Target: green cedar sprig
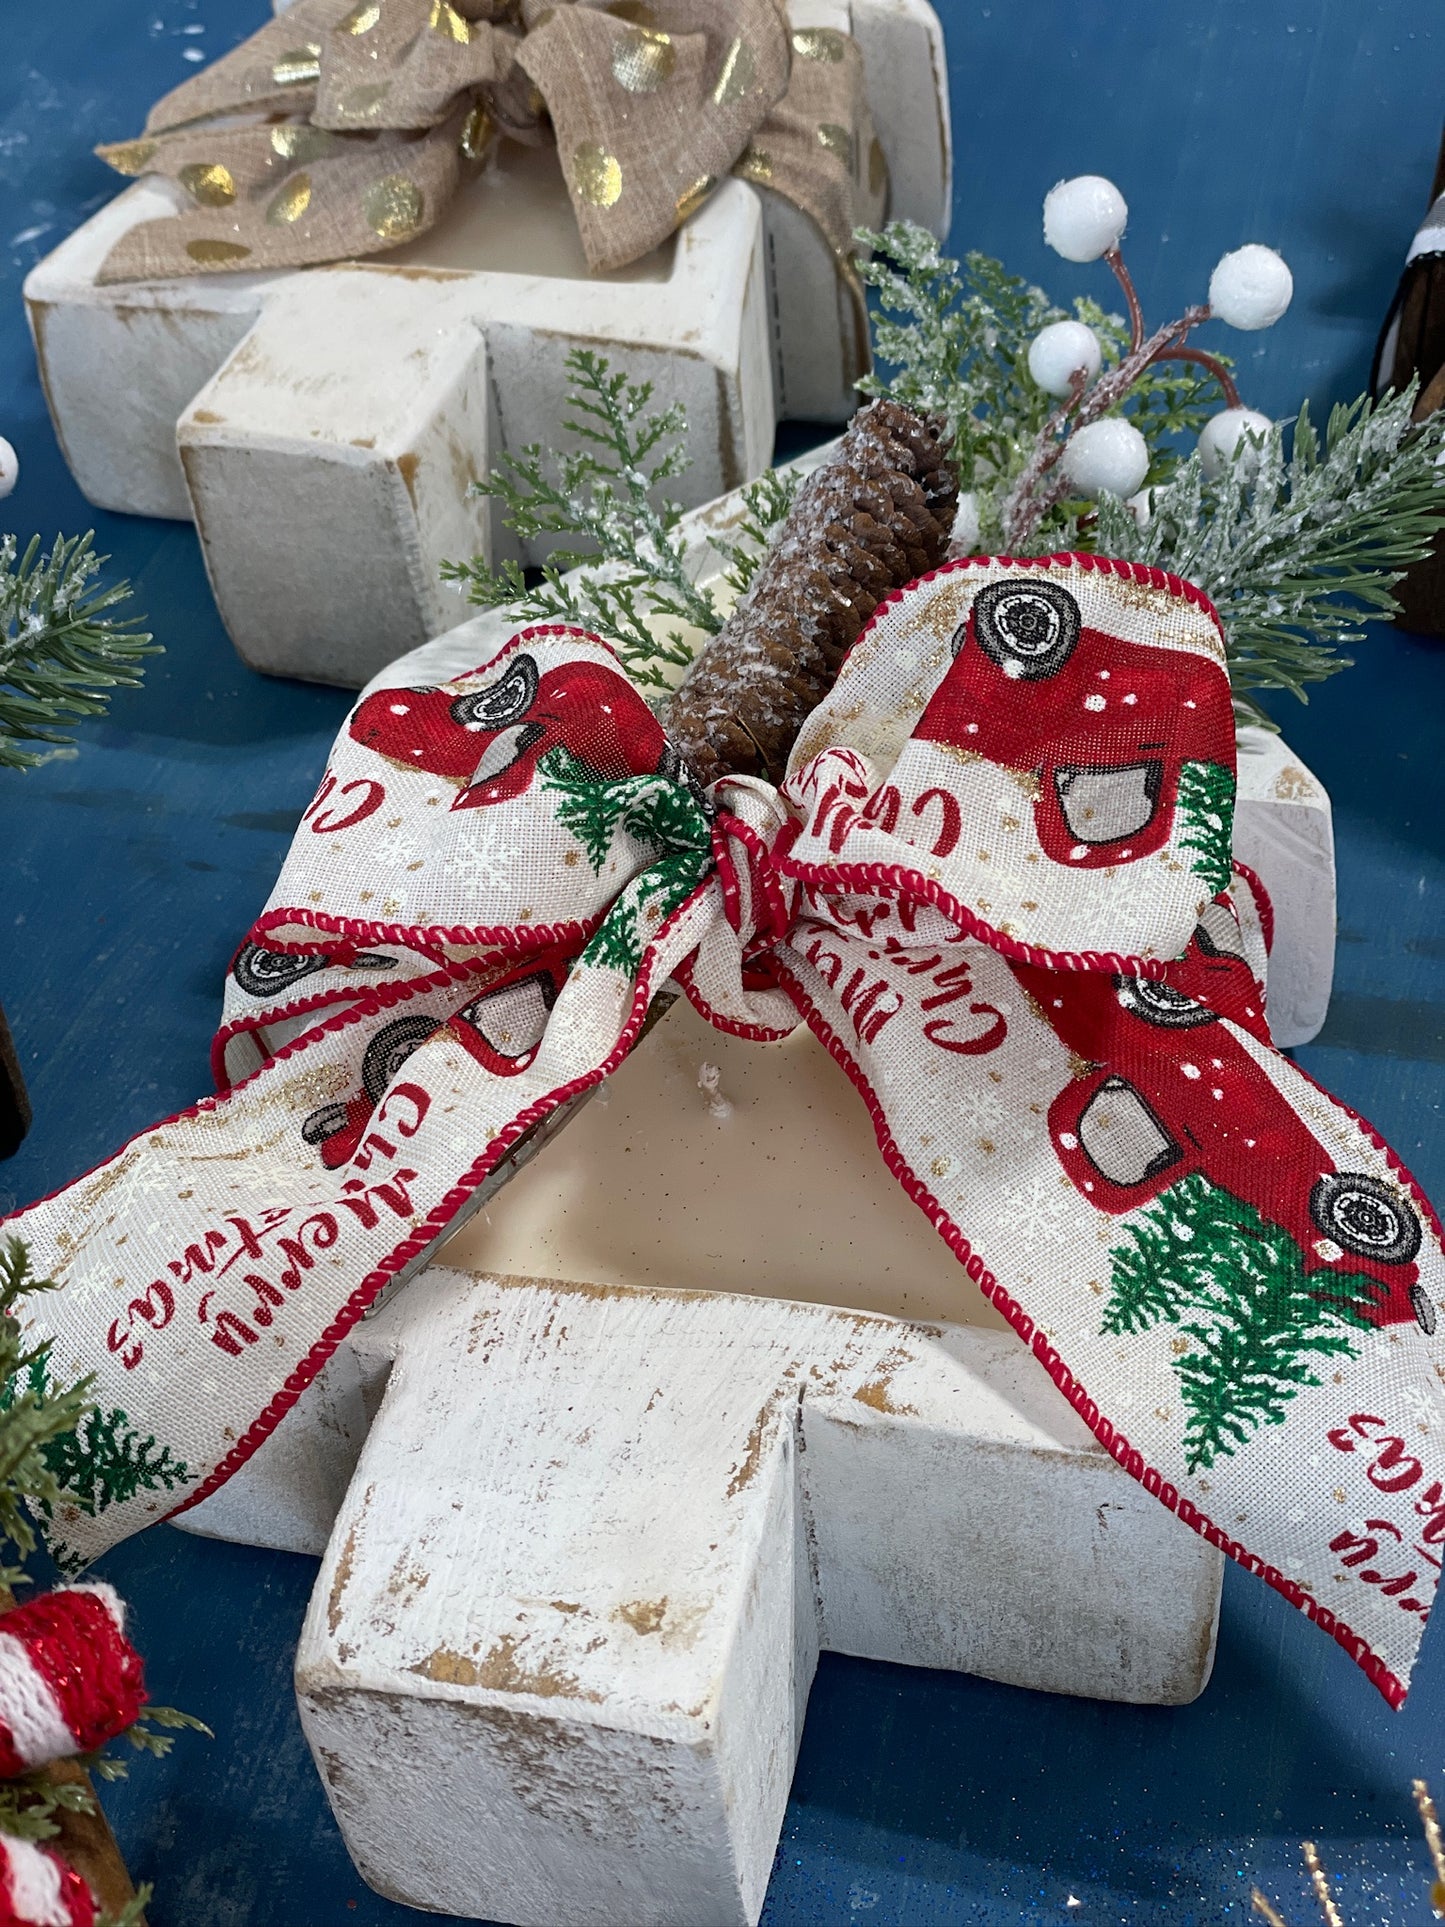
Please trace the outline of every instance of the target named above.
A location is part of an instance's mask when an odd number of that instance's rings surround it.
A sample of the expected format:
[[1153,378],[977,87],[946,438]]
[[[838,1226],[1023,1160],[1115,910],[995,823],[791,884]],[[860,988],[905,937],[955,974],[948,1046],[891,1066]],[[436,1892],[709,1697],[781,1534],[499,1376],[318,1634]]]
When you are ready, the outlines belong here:
[[[55,1282],[35,1275],[27,1247],[15,1236],[0,1241],[0,1536],[15,1548],[22,1563],[0,1563],[0,1585],[11,1591],[30,1582],[22,1562],[38,1549],[37,1519],[50,1517],[56,1507],[79,1498],[63,1481],[70,1468],[77,1467],[76,1440],[90,1435],[101,1415],[89,1395],[93,1379],[87,1376],[68,1386],[55,1386],[50,1377],[50,1340],[28,1344],[18,1312],[26,1299],[56,1288]],[[94,1802],[85,1786],[52,1782],[43,1768],[0,1783],[0,1832],[37,1840],[53,1837],[59,1830],[54,1816],[61,1811],[93,1812]],[[176,1709],[148,1704],[140,1718],[119,1736],[133,1749],[161,1756],[170,1751],[174,1729],[211,1732],[200,1720]],[[105,1781],[126,1777],[126,1760],[100,1752],[79,1757],[78,1764]],[[140,1919],[137,1909],[121,1914],[110,1927]],[[126,1476],[135,1473],[134,1452],[123,1454]],[[114,1424],[104,1435],[111,1446],[117,1444]]]
[[[60,1829],[55,1816],[60,1812],[95,1813],[97,1804],[91,1791],[81,1783],[54,1780],[46,1767],[39,1767],[0,1783],[0,1833],[36,1841],[54,1838]],[[213,1731],[199,1719],[173,1708],[147,1704],[140,1719],[115,1737],[135,1750],[164,1758],[174,1745],[173,1732],[153,1729],[193,1730],[213,1739]],[[102,1781],[112,1782],[129,1777],[129,1761],[101,1750],[75,1756],[75,1765]]]
[[138,686],[143,678],[143,658],[159,650],[135,618],[118,618],[111,613],[130,599],[126,582],[104,586],[96,581],[103,559],[94,553],[91,534],[76,538],[58,538],[47,554],[35,536],[20,555],[14,536],[0,536],[0,767],[24,768],[36,765],[74,741],[67,731],[77,722],[107,713],[111,690]]
[[[584,446],[550,455],[537,443],[506,457],[478,491],[501,501],[503,523],[524,541],[553,538],[559,544],[532,581],[514,559],[493,566],[480,558],[442,565],[444,578],[461,584],[476,607],[512,605],[522,621],[567,623],[595,631],[614,644],[633,677],[644,686],[667,688],[694,654],[676,623],[715,635],[725,617],[711,591],[694,582],[680,525],[682,509],[657,491],[688,466],[681,406],[654,409],[651,382],[633,383],[590,350],[578,349],[566,357],[570,381],[564,423]],[[714,544],[731,564],[730,582],[745,587],[792,500],[793,482],[768,475],[749,488],[736,542]]]

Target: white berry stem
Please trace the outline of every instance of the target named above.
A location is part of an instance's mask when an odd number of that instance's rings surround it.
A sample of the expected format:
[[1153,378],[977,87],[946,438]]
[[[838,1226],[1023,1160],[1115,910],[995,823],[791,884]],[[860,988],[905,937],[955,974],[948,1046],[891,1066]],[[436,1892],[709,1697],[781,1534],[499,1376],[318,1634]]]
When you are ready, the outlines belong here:
[[[1202,366],[1212,374],[1222,390],[1228,408],[1238,408],[1241,404],[1237,388],[1227,368],[1219,359],[1206,351],[1183,345],[1184,338],[1181,334],[1180,345],[1158,351],[1152,360],[1183,360]],[[1144,320],[1138,296],[1120,249],[1116,246],[1102,256],[1116,276],[1126,300],[1131,330],[1131,353],[1137,351],[1144,343]],[[1211,318],[1214,310],[1207,304],[1196,312],[1200,321]]]
[[1049,509],[1068,494],[1069,486],[1063,474],[1053,474],[1067,446],[1067,436],[1115,408],[1151,363],[1172,359],[1187,360],[1206,367],[1218,381],[1229,407],[1239,407],[1238,391],[1226,368],[1213,356],[1185,344],[1192,330],[1212,316],[1208,303],[1192,306],[1178,319],[1146,337],[1141,305],[1120,250],[1116,246],[1104,256],[1119,282],[1128,306],[1131,329],[1131,349],[1113,370],[1089,387],[1081,379],[1040,429],[1032,452],[1000,511],[1001,530],[1008,550],[1013,552],[1028,541]]
[[1011,553],[1034,528],[1062,491],[1041,500],[1038,495],[1039,485],[1061,456],[1067,440],[1060,439],[1072,412],[1082,399],[1087,383],[1082,370],[1074,375],[1069,394],[1051,414],[1039,431],[1028,461],[1016,480],[1000,511],[1000,523],[1006,551]]
[[1189,331],[1209,314],[1206,306],[1187,309],[1183,317],[1141,341],[1116,367],[1086,391],[1082,382],[1040,428],[1032,453],[1003,506],[1000,517],[1003,535],[1011,548],[1030,537],[1045,513],[1068,491],[1062,476],[1054,479],[1050,490],[1040,496],[1039,485],[1059,463],[1067,443],[1060,435],[1066,428],[1071,432],[1104,415],[1121,400],[1148,365],[1165,350],[1182,344]]
[[[1181,345],[1159,353],[1153,359],[1188,361],[1204,367],[1212,374],[1222,391],[1227,407],[1233,409],[1242,405],[1238,389],[1228,369],[1217,357],[1202,349]],[[1202,318],[1209,318],[1211,311],[1207,306],[1202,313]]]

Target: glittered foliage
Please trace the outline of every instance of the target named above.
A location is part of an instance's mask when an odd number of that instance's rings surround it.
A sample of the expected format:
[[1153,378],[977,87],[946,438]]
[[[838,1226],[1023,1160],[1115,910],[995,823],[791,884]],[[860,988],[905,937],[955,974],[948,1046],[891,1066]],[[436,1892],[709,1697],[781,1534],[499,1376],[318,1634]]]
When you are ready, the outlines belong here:
[[91,537],[57,539],[48,554],[35,537],[21,555],[13,536],[0,536],[0,768],[32,767],[69,747],[71,725],[106,713],[112,690],[137,686],[142,681],[144,656],[157,652],[149,633],[115,612],[130,598],[128,584],[102,585],[97,579],[103,559],[94,555]]
[[[970,251],[961,262],[944,255],[930,232],[910,222],[894,221],[880,232],[860,231],[859,239],[874,252],[859,270],[878,295],[872,337],[879,369],[858,384],[864,393],[886,396],[945,421],[960,489],[977,497],[980,553],[1047,553],[1058,548],[1093,549],[1099,545],[1080,536],[1079,519],[1094,505],[1079,499],[1061,501],[1049,510],[1025,545],[1004,540],[999,512],[1057,402],[1029,376],[1029,347],[1042,328],[1069,318],[1084,323],[1099,339],[1104,374],[1117,366],[1129,348],[1127,321],[1083,296],[1068,310],[985,254]],[[1150,482],[1164,480],[1177,465],[1176,438],[1198,434],[1220,395],[1214,379],[1190,364],[1158,363],[1133,383],[1122,410],[1150,447]]]
[[1322,437],[1304,405],[1291,429],[1277,424],[1260,437],[1251,459],[1235,461],[1210,481],[1196,453],[1153,495],[1151,517],[1144,528],[1121,502],[1101,498],[1088,544],[1100,552],[1165,568],[1186,577],[1209,596],[1222,617],[1236,708],[1246,720],[1270,723],[1256,701],[1256,691],[1283,688],[1305,701],[1308,687],[1350,665],[1343,650],[1364,641],[1364,621],[1391,618],[1399,609],[1393,591],[1407,567],[1427,554],[1445,518],[1445,411],[1413,424],[1414,388],[1375,404],[1366,398],[1332,409]]

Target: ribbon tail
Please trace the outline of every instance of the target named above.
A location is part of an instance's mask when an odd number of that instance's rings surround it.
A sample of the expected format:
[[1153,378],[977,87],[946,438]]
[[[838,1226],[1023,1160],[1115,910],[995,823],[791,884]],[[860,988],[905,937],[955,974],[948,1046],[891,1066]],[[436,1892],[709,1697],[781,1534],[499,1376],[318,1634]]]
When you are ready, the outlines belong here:
[[[623,891],[612,931],[605,920],[587,952],[551,964],[559,983],[537,1048],[509,1062],[490,1043],[475,970],[453,966],[333,1015],[283,1048],[249,1080],[143,1132],[87,1177],[7,1220],[2,1230],[27,1242],[36,1271],[61,1287],[35,1307],[32,1338],[52,1342],[47,1368],[56,1383],[93,1371],[100,1422],[91,1430],[85,1475],[51,1521],[51,1549],[73,1571],[131,1534],[212,1494],[258,1448],[304,1391],[339,1342],[385,1286],[421,1270],[450,1231],[511,1175],[524,1142],[615,1070],[641,1036],[664,985],[720,913],[716,885],[665,879],[649,891],[645,872]],[[631,932],[653,921],[655,933],[618,968]],[[536,957],[504,974],[502,990],[538,973]]]
[[[1221,1017],[1168,983],[1011,963],[977,940],[883,938],[884,909],[864,936],[806,918],[773,956],[792,1001],[868,1104],[883,1158],[992,1305],[1004,1315],[1107,1451],[1171,1511],[1334,1635],[1393,1705],[1402,1703],[1440,1573],[1445,1516],[1440,1454],[1432,1443],[1439,1400],[1427,1357],[1391,1333],[1435,1329],[1438,1225],[1414,1182],[1370,1129],[1285,1060],[1247,1022]],[[1142,1018],[1155,1032],[1147,1057],[1130,1041]],[[1291,1476],[1290,1459],[1301,1453],[1328,1471]],[[1335,1391],[1341,1368],[1349,1371],[1348,1412]],[[1239,1140],[1208,1126],[1232,1115]]]
[[173,279],[218,271],[289,269],[386,252],[429,231],[445,213],[461,179],[466,112],[459,110],[450,120],[414,141],[388,136],[360,145],[313,127],[245,130],[245,168],[235,150],[239,136],[209,142],[195,135],[179,136],[156,157],[162,168],[201,195],[201,204],[176,215],[141,223],[128,230],[108,253],[96,277],[99,283]]
[[833,254],[841,289],[851,309],[863,374],[868,366],[868,327],[864,290],[855,262],[855,228],[879,228],[887,214],[889,183],[887,162],[875,129],[867,99],[862,55],[855,41],[832,29],[804,29],[792,35],[794,57],[788,89],[755,132],[733,171],[739,177],[781,196],[813,224]]

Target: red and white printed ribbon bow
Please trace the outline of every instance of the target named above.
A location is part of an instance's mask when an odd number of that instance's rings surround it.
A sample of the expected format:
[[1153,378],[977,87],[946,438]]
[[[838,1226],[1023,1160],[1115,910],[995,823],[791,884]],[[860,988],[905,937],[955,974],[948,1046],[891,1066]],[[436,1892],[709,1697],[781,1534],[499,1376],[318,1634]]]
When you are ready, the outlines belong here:
[[942,569],[881,604],[798,741],[782,785],[724,778],[703,798],[606,645],[575,630],[533,629],[445,688],[379,689],[353,710],[267,908],[235,960],[215,1060],[223,1094],[144,1133],[89,1176],[11,1221],[64,1290],[44,1300],[59,1371],[99,1370],[102,1408],[148,1440],[149,1488],[94,1468],[89,1505],[61,1516],[64,1550],[79,1559],[216,1488],[265,1438],[384,1283],[419,1266],[525,1132],[622,1062],[664,983],[675,981],[712,1023],[766,1043],[807,1022],[868,1103],[885,1161],[1115,1458],[1179,1515],[1332,1631],[1394,1703],[1403,1698],[1445,1545],[1444,1346],[1434,1335],[1445,1270],[1439,1224],[1393,1153],[1270,1046],[1263,1002],[1267,905],[1231,868],[1234,725],[1218,620],[1197,590],[1159,572],[1084,556],[968,562]]

